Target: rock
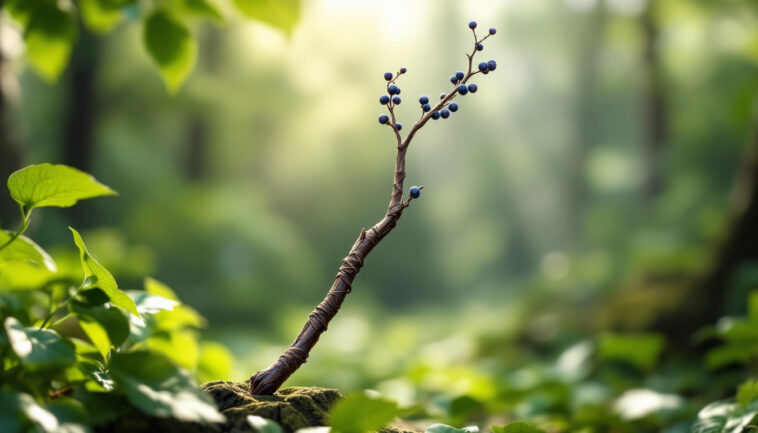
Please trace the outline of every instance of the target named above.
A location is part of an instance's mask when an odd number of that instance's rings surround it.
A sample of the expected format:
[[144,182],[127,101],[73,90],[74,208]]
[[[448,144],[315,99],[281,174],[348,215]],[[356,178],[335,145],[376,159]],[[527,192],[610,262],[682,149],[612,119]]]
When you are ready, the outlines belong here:
[[333,404],[342,397],[338,390],[315,387],[296,387],[282,388],[273,395],[269,396],[250,396],[248,392],[248,384],[223,381],[215,381],[203,385],[203,389],[215,399],[220,410],[228,419],[222,428],[222,432],[252,431],[248,426],[246,418],[249,415],[257,415],[277,422],[287,432],[293,432],[298,429],[313,426],[322,426],[326,424],[326,415]]

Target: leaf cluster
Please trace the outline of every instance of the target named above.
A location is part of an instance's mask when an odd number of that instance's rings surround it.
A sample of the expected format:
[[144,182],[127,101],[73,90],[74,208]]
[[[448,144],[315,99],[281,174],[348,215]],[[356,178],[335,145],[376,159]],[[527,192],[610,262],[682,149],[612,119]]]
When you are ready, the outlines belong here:
[[92,254],[77,230],[70,228],[78,255],[78,269],[57,264],[52,256],[23,234],[35,209],[45,207],[69,207],[84,199],[116,194],[87,173],[62,165],[40,164],[27,167],[12,174],[8,181],[9,194],[18,203],[22,223],[16,232],[0,232],[0,379],[0,431],[88,432],[95,426],[110,423],[130,410],[136,409],[150,415],[204,423],[224,422],[211,398],[198,388],[196,378],[207,380],[228,377],[231,358],[227,350],[217,343],[198,343],[198,329],[204,326],[204,318],[181,302],[169,287],[151,278],[145,278],[144,290],[124,291],[112,274]]

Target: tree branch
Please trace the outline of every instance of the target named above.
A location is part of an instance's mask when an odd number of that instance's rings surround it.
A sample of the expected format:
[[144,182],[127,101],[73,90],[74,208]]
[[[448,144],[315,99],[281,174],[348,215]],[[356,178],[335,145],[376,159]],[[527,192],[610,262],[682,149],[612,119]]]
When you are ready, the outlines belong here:
[[[352,283],[363,265],[366,257],[381,240],[395,227],[403,212],[411,204],[412,196],[403,202],[403,187],[406,174],[405,161],[407,151],[411,141],[419,129],[423,127],[435,112],[447,106],[458,93],[457,86],[466,83],[468,79],[480,71],[472,71],[473,57],[477,50],[476,45],[489,37],[493,33],[478,41],[474,28],[474,48],[471,54],[467,54],[468,62],[468,70],[464,78],[456,83],[451,91],[441,97],[439,102],[416,122],[404,139],[400,133],[394,111],[395,104],[391,100],[387,104],[391,121],[386,123],[393,128],[397,142],[397,154],[391,198],[385,216],[369,230],[363,229],[347,255],[343,260],[334,281],[325,298],[310,314],[308,320],[294,342],[272,365],[250,377],[250,394],[255,395],[269,395],[274,393],[286,380],[293,373],[303,364],[322,333],[326,331],[329,322],[336,315],[346,296],[352,289]],[[395,83],[404,70],[388,79],[387,88]]]

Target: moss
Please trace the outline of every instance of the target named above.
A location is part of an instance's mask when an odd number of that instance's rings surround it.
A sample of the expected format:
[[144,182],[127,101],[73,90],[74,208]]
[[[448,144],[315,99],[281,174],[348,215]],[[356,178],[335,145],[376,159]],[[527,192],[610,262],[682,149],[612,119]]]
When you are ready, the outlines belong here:
[[[201,387],[214,398],[220,411],[227,417],[226,423],[218,425],[204,425],[196,423],[181,422],[175,419],[159,418],[148,416],[134,410],[107,425],[99,426],[95,431],[102,432],[143,433],[242,433],[255,431],[247,424],[247,415],[255,415],[275,421],[282,426],[284,431],[290,433],[305,427],[325,425],[328,411],[342,396],[337,390],[317,387],[291,387],[281,389],[271,396],[249,396],[248,391],[248,384],[225,381],[216,381],[207,383]],[[388,426],[379,433],[415,433],[400,426]]]
[[297,387],[283,388],[271,396],[250,396],[248,392],[247,383],[240,383],[221,381],[206,383],[203,388],[215,399],[221,411],[228,419],[227,424],[231,426],[231,430],[240,429],[247,425],[246,416],[251,415],[256,415],[276,421],[287,431],[291,432],[304,427],[325,425],[327,412],[334,403],[342,397],[337,390],[314,387]]
[[188,433],[240,433],[253,431],[247,422],[247,415],[255,415],[273,420],[280,424],[285,432],[293,432],[300,428],[325,425],[327,412],[341,396],[337,390],[314,387],[295,387],[283,388],[271,396],[257,396],[253,397],[248,394],[248,384],[224,381],[216,381],[205,384],[201,387],[214,398],[220,410],[227,418],[227,422],[220,425],[205,425],[183,422],[173,419],[150,417],[134,411],[105,426],[100,426],[96,431],[105,432],[117,431],[127,433],[135,432]]

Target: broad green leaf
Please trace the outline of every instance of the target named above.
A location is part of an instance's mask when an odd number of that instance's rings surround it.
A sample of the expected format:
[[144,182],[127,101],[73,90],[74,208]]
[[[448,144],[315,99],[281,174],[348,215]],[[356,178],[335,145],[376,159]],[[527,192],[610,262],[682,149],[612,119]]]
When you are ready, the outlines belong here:
[[19,261],[32,263],[44,267],[53,272],[57,270],[56,264],[50,255],[36,243],[27,237],[22,235],[9,244],[6,243],[11,240],[13,235],[11,232],[0,230],[0,246],[7,245],[0,250],[0,263]]
[[176,294],[170,287],[163,283],[155,279],[147,276],[144,280],[144,287],[147,292],[156,295],[172,300],[177,301],[179,300]]
[[0,431],[9,433],[13,432],[40,431],[47,433],[59,432],[60,423],[55,415],[38,404],[31,396],[27,394],[4,390],[0,390]]
[[710,350],[706,354],[706,365],[711,369],[717,369],[732,364],[746,364],[758,354],[758,345],[756,342],[750,343],[746,342],[742,343],[736,342],[737,343],[723,345]]
[[723,400],[709,404],[698,413],[698,417],[691,429],[691,433],[741,433],[758,412],[754,407],[741,408],[732,401],[728,400]]
[[78,200],[108,195],[116,195],[115,191],[100,183],[90,175],[74,168],[63,165],[54,165],[45,163],[26,167],[11,174],[8,180],[8,186],[11,196],[15,201],[29,209],[46,206],[67,207],[74,205]]
[[159,295],[155,295],[144,291],[129,291],[128,294],[134,301],[140,314],[155,314],[164,311],[171,311],[180,304],[179,302]]
[[283,433],[282,429],[277,423],[273,421],[259,416],[253,415],[248,415],[246,419],[249,425],[258,433]]
[[335,432],[346,433],[361,433],[379,430],[404,412],[398,406],[396,402],[364,392],[357,392],[348,395],[334,405],[329,414],[329,423]]
[[166,356],[150,351],[136,351],[127,353],[113,353],[110,363],[110,372],[118,387],[126,396],[131,403],[145,413],[161,417],[171,417],[185,421],[208,422],[224,422],[225,417],[219,413],[215,404],[211,397],[199,389],[188,373],[176,366]]
[[42,369],[68,366],[75,362],[75,352],[73,343],[60,337],[56,332],[48,329],[26,328],[15,317],[7,317],[4,323],[7,338],[14,352],[19,358],[23,365],[31,369]]
[[4,7],[9,13],[11,17],[25,27],[26,27],[34,11],[39,8],[39,3],[26,0],[6,0],[4,3]]
[[444,424],[437,423],[439,424],[434,424],[426,428],[425,433],[478,433],[479,431],[478,427],[474,426],[470,426],[461,428],[457,428]]
[[87,433],[92,431],[89,426],[90,422],[90,418],[84,406],[77,400],[70,398],[59,398],[44,405],[44,408],[51,413],[58,419],[59,426],[55,433]]
[[202,17],[218,20],[223,20],[223,17],[219,11],[217,6],[212,0],[183,0],[183,8],[192,14]]
[[750,318],[758,320],[758,291],[753,291],[749,294],[748,301],[748,311]]
[[631,335],[613,334],[608,333],[601,336],[598,343],[598,355],[600,360],[621,361],[625,362],[644,370],[648,370],[655,366],[663,349],[665,341],[661,335],[652,333]]
[[181,367],[191,371],[196,370],[199,358],[199,353],[198,336],[194,331],[182,330],[178,330],[168,333],[160,333],[151,337],[146,340],[146,344],[148,348],[165,355]]
[[737,401],[739,405],[743,408],[745,408],[758,398],[758,380],[754,379],[750,379],[739,386],[737,394]]
[[116,306],[122,308],[138,317],[141,317],[134,302],[128,295],[119,289],[115,280],[108,270],[106,269],[90,255],[79,233],[74,229],[69,227],[73,234],[75,243],[79,249],[80,253],[80,258],[86,281],[83,290],[98,288],[102,290],[109,298],[111,303]]
[[226,380],[232,375],[233,363],[234,358],[231,352],[222,344],[215,342],[203,342],[200,346],[200,354],[196,372],[196,376],[201,383],[217,380]]
[[622,419],[629,420],[635,420],[644,418],[650,415],[664,411],[670,411],[679,409],[684,405],[684,401],[680,396],[673,394],[665,394],[649,389],[640,388],[642,389],[631,389],[624,392],[615,402],[613,407],[616,413],[620,415]]
[[113,5],[107,0],[79,0],[80,14],[83,22],[88,29],[94,33],[100,34],[104,34],[110,31],[121,22],[124,16],[120,6]]
[[127,317],[119,310],[108,305],[102,305],[90,306],[80,302],[72,301],[69,305],[69,310],[76,315],[80,325],[100,354],[106,359],[111,347],[118,347],[125,341],[129,334],[129,322]]
[[300,0],[232,0],[235,5],[245,16],[265,23],[282,30],[287,34],[291,34],[300,17]]
[[25,290],[37,290],[50,280],[55,277],[56,274],[40,266],[26,262],[0,262],[0,292],[10,290],[16,291]]
[[491,426],[493,433],[545,433],[545,431],[529,423],[521,421],[517,421],[509,423],[505,426]]
[[[24,37],[26,52],[33,67],[41,76],[50,82],[55,81],[63,71],[68,63],[73,46],[77,36],[77,29],[74,15],[70,3],[56,2],[39,2],[40,6],[34,9],[29,18]],[[68,9],[61,9],[61,5],[69,5]]]
[[197,53],[197,45],[186,25],[176,17],[164,10],[157,10],[146,20],[143,38],[146,49],[158,67],[169,91],[173,93],[179,89],[188,76],[195,64]]

